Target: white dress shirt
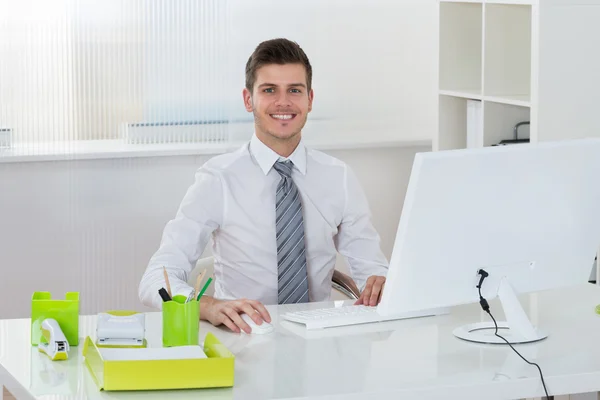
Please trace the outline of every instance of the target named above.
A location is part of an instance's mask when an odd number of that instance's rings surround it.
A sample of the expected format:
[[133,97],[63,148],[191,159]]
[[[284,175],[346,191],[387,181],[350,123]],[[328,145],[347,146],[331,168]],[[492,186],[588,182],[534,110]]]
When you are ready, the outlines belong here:
[[[278,304],[278,271],[275,229],[275,195],[280,176],[273,166],[281,157],[263,143],[254,135],[249,143],[234,152],[212,158],[197,171],[194,182],[188,190],[174,219],[168,222],[164,230],[160,246],[151,259],[139,286],[139,295],[143,304],[160,309],[163,303],[157,291],[165,285],[162,266],[167,269],[173,294],[188,296],[192,289],[186,282],[188,275],[203,252],[212,235],[213,243],[215,299],[232,299],[246,298],[258,300],[265,304]],[[306,148],[302,141],[288,159],[294,163],[292,178],[300,193],[303,208],[307,269],[310,301],[324,301],[330,299],[331,281],[336,261],[336,250],[347,259],[353,279],[362,291],[369,275],[387,275],[388,262],[381,251],[379,237],[370,220],[370,211],[364,194],[354,174],[345,163],[321,152]]]

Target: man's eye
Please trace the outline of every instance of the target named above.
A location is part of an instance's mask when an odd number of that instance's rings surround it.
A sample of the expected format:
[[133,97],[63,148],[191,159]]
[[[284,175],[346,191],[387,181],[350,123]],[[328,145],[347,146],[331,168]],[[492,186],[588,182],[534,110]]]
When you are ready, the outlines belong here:
[[274,89],[272,88],[268,88],[264,89],[264,92],[267,93],[273,93],[274,91]]
[[295,93],[300,93],[302,92],[298,89],[290,89],[290,92]]

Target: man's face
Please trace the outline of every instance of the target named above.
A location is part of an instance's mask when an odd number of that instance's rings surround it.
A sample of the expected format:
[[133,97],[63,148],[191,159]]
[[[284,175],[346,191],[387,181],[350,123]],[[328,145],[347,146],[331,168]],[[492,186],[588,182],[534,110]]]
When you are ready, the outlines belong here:
[[312,110],[313,91],[307,92],[306,72],[303,64],[268,64],[256,70],[256,78],[252,94],[246,88],[243,93],[246,110],[254,114],[257,135],[269,135],[271,139],[288,140],[299,135],[306,122],[308,114]]

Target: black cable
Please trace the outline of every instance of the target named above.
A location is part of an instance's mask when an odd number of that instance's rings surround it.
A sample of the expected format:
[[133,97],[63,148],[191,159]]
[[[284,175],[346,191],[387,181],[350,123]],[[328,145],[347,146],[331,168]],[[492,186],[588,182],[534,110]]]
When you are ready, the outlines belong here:
[[539,372],[540,376],[543,386],[546,397],[546,399],[550,399],[545,383],[542,371],[540,367],[537,363],[530,362],[517,351],[507,339],[502,336],[498,334],[498,326],[496,321],[492,314],[491,314],[489,305],[486,299],[482,297],[481,290],[481,286],[484,280],[489,274],[483,270],[479,270],[478,272],[481,276],[479,283],[477,286],[479,293],[480,300],[480,304],[482,308],[491,318],[494,324],[495,328],[495,336],[496,336],[506,342],[515,353],[528,364],[536,366]]

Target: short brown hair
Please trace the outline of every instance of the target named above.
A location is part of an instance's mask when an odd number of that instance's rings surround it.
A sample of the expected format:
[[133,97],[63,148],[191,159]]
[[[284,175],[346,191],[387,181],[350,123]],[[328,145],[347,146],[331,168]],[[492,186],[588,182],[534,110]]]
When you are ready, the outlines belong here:
[[305,68],[306,72],[307,90],[311,91],[312,69],[309,60],[305,53],[297,43],[283,38],[278,38],[265,41],[259,44],[249,58],[247,62],[245,71],[246,75],[246,87],[251,93],[256,79],[256,71],[263,66],[270,64],[302,64]]

